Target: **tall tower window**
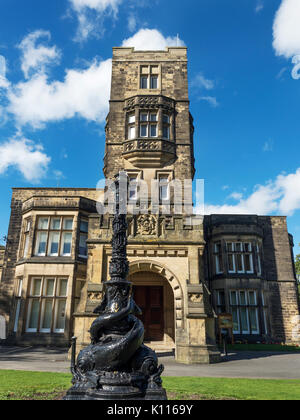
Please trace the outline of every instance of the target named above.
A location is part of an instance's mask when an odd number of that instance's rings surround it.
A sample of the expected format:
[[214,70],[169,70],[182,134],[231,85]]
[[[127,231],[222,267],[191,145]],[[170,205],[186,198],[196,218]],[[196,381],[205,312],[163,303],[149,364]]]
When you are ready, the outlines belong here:
[[170,116],[167,114],[163,114],[163,138],[168,139],[170,139]]
[[169,179],[169,175],[160,175],[159,178],[159,193],[160,201],[162,201],[169,200],[170,196],[170,190]]
[[141,66],[140,69],[140,89],[148,89],[155,90],[159,89],[159,66]]
[[136,137],[135,120],[135,114],[129,114],[128,117],[127,121],[128,127],[128,139],[134,139]]
[[157,137],[158,135],[157,113],[150,112],[150,113],[141,112],[140,115],[140,137]]
[[158,76],[151,76],[150,79],[150,89],[158,89]]
[[143,89],[148,89],[148,76],[141,76],[140,83],[140,88]]

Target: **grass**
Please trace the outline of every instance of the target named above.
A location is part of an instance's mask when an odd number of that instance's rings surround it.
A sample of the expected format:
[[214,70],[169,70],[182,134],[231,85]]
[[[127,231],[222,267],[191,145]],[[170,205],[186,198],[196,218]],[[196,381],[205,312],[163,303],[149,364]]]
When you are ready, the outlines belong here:
[[[204,400],[222,400],[226,399],[245,400],[300,400],[300,380],[267,380],[245,379],[213,378],[175,377],[164,377],[164,386],[167,390],[169,399]],[[61,399],[65,392],[70,386],[71,374],[15,371],[10,371],[0,370],[0,400],[50,400]]]
[[225,399],[248,400],[300,400],[300,380],[268,380],[256,379],[216,378],[166,377],[164,380],[164,385],[168,392],[175,393],[178,399],[186,399],[192,395],[194,400],[195,394],[203,398],[201,399]]
[[59,394],[70,388],[71,374],[40,372],[30,372],[20,371],[0,370],[0,400],[15,400],[38,399],[54,399]]
[[228,349],[230,350],[241,351],[264,351],[283,352],[299,352],[300,354],[300,347],[294,346],[275,344],[237,344],[233,345],[228,345]]

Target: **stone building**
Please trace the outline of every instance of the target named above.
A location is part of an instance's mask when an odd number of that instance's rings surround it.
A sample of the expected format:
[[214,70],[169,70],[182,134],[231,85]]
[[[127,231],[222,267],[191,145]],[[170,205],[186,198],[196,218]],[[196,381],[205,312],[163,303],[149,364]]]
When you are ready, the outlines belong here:
[[[176,181],[192,180],[195,174],[194,163],[194,129],[189,107],[186,48],[172,47],[162,51],[136,51],[130,48],[114,48],[113,53],[110,109],[107,117],[104,174],[108,180],[121,170],[125,170],[131,182],[128,195],[131,207],[143,204],[143,214],[128,214],[128,257],[130,265],[129,278],[134,286],[135,299],[143,311],[142,319],[145,325],[145,340],[156,349],[175,349],[176,359],[184,363],[209,363],[218,361],[220,356],[216,346],[218,313],[233,313],[235,339],[254,341],[271,340],[290,343],[294,341],[293,328],[299,309],[293,258],[293,241],[287,230],[286,217],[236,216],[213,215],[202,217],[189,217],[177,210],[182,201],[181,189],[176,189]],[[97,202],[103,199],[104,191],[93,189],[55,188],[13,188],[11,215],[0,290],[0,315],[5,316],[7,325],[7,343],[68,346],[73,335],[78,337],[79,348],[89,343],[89,327],[95,316],[92,311],[101,301],[104,282],[110,278],[108,270],[111,254],[112,214],[100,215]],[[152,189],[153,180],[157,180],[157,193],[154,208],[150,201],[150,193],[141,194],[140,184]]]
[[0,278],[1,280],[3,266],[4,260],[5,248],[4,246],[0,246]]

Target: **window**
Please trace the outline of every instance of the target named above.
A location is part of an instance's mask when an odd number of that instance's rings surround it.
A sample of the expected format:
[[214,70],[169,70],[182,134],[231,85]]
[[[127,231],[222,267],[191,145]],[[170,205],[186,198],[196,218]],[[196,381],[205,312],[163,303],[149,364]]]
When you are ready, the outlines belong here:
[[170,139],[170,116],[167,114],[163,114],[163,138],[168,139]]
[[137,175],[129,175],[129,188],[128,192],[129,200],[137,200],[138,192],[138,184]]
[[65,316],[68,284],[68,279],[64,278],[46,277],[37,277],[31,279],[28,300],[28,306],[26,326],[26,332],[55,333],[64,333],[65,327]]
[[79,256],[85,258],[87,258],[87,246],[86,242],[88,238],[88,221],[82,219],[80,222],[80,226],[79,245]]
[[161,201],[168,200],[169,200],[170,196],[169,179],[169,175],[160,175],[159,178],[159,196]]
[[230,304],[231,312],[233,316],[234,329],[234,334],[249,334],[256,335],[260,333],[259,328],[258,315],[257,292],[253,291],[240,290],[238,291],[230,291]]
[[223,259],[221,242],[219,242],[214,244],[214,250],[215,266],[215,270],[216,274],[220,274],[223,273]]
[[140,82],[141,80],[140,87],[142,89],[148,89],[148,76],[141,76]]
[[35,252],[34,251],[35,256],[51,256],[55,257],[60,256],[71,256],[72,237],[73,223],[73,217],[64,217],[58,216],[56,217],[39,217],[38,219],[36,235]]
[[14,328],[14,332],[17,332],[18,328],[19,318],[20,314],[21,300],[22,296],[23,280],[21,277],[18,281],[18,285],[16,293],[16,306],[15,317]]
[[261,257],[261,249],[259,244],[256,245],[257,257],[257,272],[258,276],[261,276],[262,274]]
[[153,138],[158,136],[158,120],[157,113],[149,112],[150,113],[141,112],[140,115],[140,137],[151,137]]
[[150,89],[158,89],[158,76],[155,76],[151,75],[150,80]]
[[217,314],[226,313],[226,307],[225,292],[224,290],[220,290],[218,291],[217,292]]
[[140,76],[140,89],[152,89],[156,90],[159,89],[159,67],[157,66],[141,66],[140,71],[141,75]]
[[29,246],[29,242],[30,240],[29,235],[31,227],[31,221],[30,219],[26,219],[24,222],[24,241],[23,254],[23,258],[26,258],[28,254]]
[[268,330],[267,315],[268,311],[266,297],[264,292],[262,292],[262,299],[263,313],[263,317],[264,331],[266,335],[268,334]]
[[135,120],[135,114],[129,114],[127,119],[128,129],[128,139],[134,139],[136,137]]
[[227,251],[228,271],[230,273],[245,273],[250,274],[254,273],[253,260],[252,244],[249,242],[227,242],[226,247]]

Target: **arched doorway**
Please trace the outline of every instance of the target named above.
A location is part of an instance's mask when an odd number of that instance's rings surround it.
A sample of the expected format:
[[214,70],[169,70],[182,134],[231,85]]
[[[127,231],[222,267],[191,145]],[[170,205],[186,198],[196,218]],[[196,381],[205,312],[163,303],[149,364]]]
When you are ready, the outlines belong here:
[[172,288],[167,280],[160,274],[149,271],[139,271],[130,275],[129,279],[133,284],[134,298],[138,306],[142,309],[143,313],[141,320],[143,321],[145,329],[145,342],[162,342],[166,345],[174,346],[175,340],[175,323],[174,300],[174,294]]

